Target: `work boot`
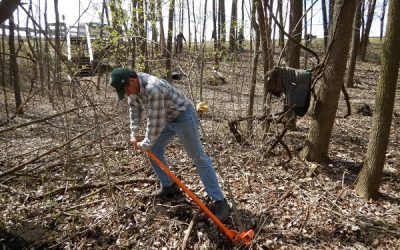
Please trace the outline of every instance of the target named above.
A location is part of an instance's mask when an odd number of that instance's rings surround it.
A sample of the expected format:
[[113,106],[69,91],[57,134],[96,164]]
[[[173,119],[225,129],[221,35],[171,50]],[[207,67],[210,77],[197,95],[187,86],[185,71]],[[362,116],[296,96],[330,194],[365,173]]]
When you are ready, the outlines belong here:
[[226,200],[224,199],[225,200],[215,201],[214,204],[214,213],[217,218],[223,223],[227,220],[230,214],[230,208]]
[[159,189],[153,192],[152,193],[151,195],[156,197],[159,198],[167,197],[171,197],[176,194],[180,193],[180,190],[176,183],[175,183],[170,186],[166,187],[162,187]]

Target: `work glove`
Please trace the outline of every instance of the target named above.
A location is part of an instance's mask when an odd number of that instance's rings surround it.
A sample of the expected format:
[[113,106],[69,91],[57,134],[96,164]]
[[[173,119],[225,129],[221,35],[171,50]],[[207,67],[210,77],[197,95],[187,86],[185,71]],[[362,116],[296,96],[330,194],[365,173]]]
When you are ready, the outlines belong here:
[[131,139],[130,140],[132,144],[134,150],[139,151],[144,151],[141,146],[140,143],[144,138],[143,136],[131,136]]

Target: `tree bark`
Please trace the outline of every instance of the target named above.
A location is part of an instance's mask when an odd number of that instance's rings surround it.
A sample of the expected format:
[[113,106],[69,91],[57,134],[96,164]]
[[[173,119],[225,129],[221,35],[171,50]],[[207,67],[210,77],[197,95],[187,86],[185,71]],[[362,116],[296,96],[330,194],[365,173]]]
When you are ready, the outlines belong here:
[[6,86],[6,82],[5,73],[6,65],[5,54],[2,54],[6,52],[5,43],[5,38],[6,34],[4,25],[0,25],[2,26],[2,32],[1,39],[2,43],[1,50],[3,52],[0,56],[0,63],[1,81],[4,98],[4,102],[6,117],[8,121],[9,118],[8,99],[7,95]]
[[191,37],[192,33],[191,32],[191,20],[190,9],[189,0],[186,1],[187,5],[187,9],[188,21],[188,41],[189,45],[188,48],[190,52],[191,49],[191,39],[192,41]]
[[19,66],[17,60],[17,51],[15,47],[15,39],[14,35],[15,27],[14,18],[10,16],[9,21],[9,40],[10,62],[10,82],[13,84],[15,101],[16,110],[16,114],[21,115],[25,114],[24,113],[22,106],[22,102],[20,86],[19,77]]
[[334,15],[334,20],[332,31],[330,35],[330,51],[327,52],[331,53],[326,61],[326,65],[323,78],[324,82],[320,85],[316,91],[316,97],[311,116],[311,124],[306,143],[301,152],[299,157],[315,162],[321,162],[327,155],[329,146],[329,142],[331,135],[337,109],[338,102],[343,81],[349,47],[352,25],[347,25],[353,21],[356,4],[356,0],[336,0]]
[[[283,0],[278,0],[278,6],[277,6],[279,13],[279,21],[283,26],[283,10],[282,6],[283,4]],[[282,51],[284,48],[284,31],[281,29],[279,29],[279,46],[281,49]]]
[[[197,27],[198,27],[196,19],[196,15],[193,15],[194,31],[194,50],[197,51],[198,49],[197,30],[198,32]],[[193,13],[195,12],[194,1],[192,1],[192,9]]]
[[171,0],[170,3],[169,9],[168,26],[167,45],[166,51],[165,56],[166,54],[166,77],[169,81],[171,79],[171,75],[172,53],[172,44],[173,28],[174,14],[175,4],[175,0]]
[[168,55],[165,53],[166,49],[166,45],[164,29],[162,9],[162,0],[157,0],[157,6],[159,19],[160,37],[160,45],[164,54],[165,57]]
[[[266,15],[265,10],[267,10],[267,6],[263,6],[263,2],[260,0],[256,0],[254,8],[257,8],[257,12],[258,20],[260,41],[263,53],[262,52],[263,64],[263,75],[266,76],[268,71],[271,69],[272,61],[270,56],[272,52],[270,47],[269,36],[269,24],[268,19]],[[268,104],[269,100],[269,94],[267,90],[268,78],[263,76],[263,98],[262,102],[263,106],[263,115],[267,116],[270,111],[270,105]],[[269,121],[265,121],[263,124],[263,129],[265,132],[262,139],[266,139],[266,133],[269,129]],[[270,4],[267,1],[266,4]]]
[[236,40],[237,36],[236,34],[237,32],[237,0],[233,0],[232,2],[231,17],[230,27],[229,38],[229,52],[232,52],[237,51],[237,44]]
[[380,19],[380,41],[382,41],[383,35],[383,31],[385,16],[386,12],[387,0],[383,0],[382,7],[382,11]]
[[213,32],[214,38],[213,36],[214,50],[214,65],[215,69],[218,69],[219,67],[219,59],[218,55],[219,53],[219,49],[218,42],[216,34],[217,26],[217,11],[216,0],[213,0],[212,2],[213,8],[212,6],[213,20]]
[[200,79],[200,86],[199,93],[200,91],[199,97],[201,102],[203,99],[203,83],[205,59],[204,60],[205,54],[205,33],[206,29],[207,13],[207,0],[205,0],[204,8],[203,25],[202,37],[201,50],[201,54]]
[[219,21],[218,19],[219,26],[218,35],[218,39],[223,47],[225,47],[226,41],[226,23],[225,4],[225,0],[219,0]]
[[[256,7],[254,6],[254,2],[260,2],[256,0],[256,1],[253,2],[251,21],[252,26],[255,32],[255,47],[253,55],[252,69],[251,82],[249,92],[249,104],[247,110],[247,117],[249,117],[253,116],[254,112],[253,110],[254,108],[255,89],[257,80],[257,71],[259,54],[260,40],[260,34],[259,25],[256,20],[255,15],[256,17]],[[253,119],[249,119],[247,122],[247,137],[250,137],[252,135],[253,127]]]
[[389,141],[390,130],[392,119],[399,67],[400,51],[400,2],[397,0],[390,0],[389,7],[386,39],[383,45],[379,82],[377,88],[377,93],[375,101],[375,111],[372,120],[372,124],[367,151],[365,157],[363,167],[357,178],[356,186],[356,190],[359,195],[367,199],[376,199],[379,195],[379,189],[383,172],[385,157]]
[[354,86],[354,80],[353,82],[355,68],[356,64],[357,56],[359,49],[360,36],[361,16],[361,0],[358,0],[357,4],[356,11],[353,23],[353,27],[351,45],[350,59],[349,61],[347,75],[346,73],[345,86],[348,88],[353,88]]
[[326,4],[325,0],[321,0],[322,17],[323,19],[323,26],[324,42],[324,46],[326,52],[328,45],[328,26],[327,15]]
[[368,7],[367,22],[366,20],[365,29],[361,39],[360,52],[360,57],[362,61],[365,61],[366,59],[366,54],[369,41],[369,36],[372,23],[374,17],[374,13],[376,4],[376,0],[369,0]]
[[[302,19],[301,21],[303,10],[303,5],[302,1],[296,0],[291,0],[290,16],[289,23],[289,32],[294,39],[299,43],[301,43],[302,25]],[[300,47],[290,40],[288,40],[288,48],[286,54],[286,61],[288,66],[292,68],[300,68]],[[297,117],[293,111],[289,111],[286,116],[288,121],[291,121],[287,124],[288,130],[296,130],[296,125]],[[290,107],[285,106],[286,110]]]
[[141,54],[139,58],[141,58],[140,62],[142,70],[149,73],[149,66],[147,58],[147,28],[145,16],[146,6],[147,5],[146,1],[140,0],[138,2],[139,11],[138,12],[138,23],[140,39],[139,38],[140,44],[140,50]]
[[53,89],[57,90],[57,95],[62,96],[63,95],[63,91],[61,81],[61,66],[60,59],[58,55],[57,51],[60,52],[61,51],[60,32],[60,24],[59,17],[58,4],[58,0],[54,0],[54,4],[55,22],[55,35],[54,33],[55,39],[55,47],[56,51],[54,55],[55,60],[54,75],[55,83],[54,81],[55,87]]

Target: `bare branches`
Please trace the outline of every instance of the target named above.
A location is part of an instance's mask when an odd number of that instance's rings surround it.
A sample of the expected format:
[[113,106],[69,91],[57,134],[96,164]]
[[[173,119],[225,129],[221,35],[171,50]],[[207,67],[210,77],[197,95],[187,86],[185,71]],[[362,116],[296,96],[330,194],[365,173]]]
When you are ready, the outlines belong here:
[[34,124],[47,121],[54,118],[67,114],[81,108],[77,107],[63,112],[62,112],[49,116],[39,119],[25,123],[16,125],[12,127],[7,128],[0,130],[0,134],[10,131],[29,126],[33,124]]
[[[107,182],[93,183],[79,185],[59,188],[39,196],[34,199],[41,199],[45,197],[48,197],[60,194],[69,191],[80,191],[90,189],[101,188],[109,185],[108,180]],[[143,178],[139,178],[137,179],[133,179],[117,181],[115,183],[111,183],[115,186],[122,185],[127,185],[136,183],[140,182],[141,183],[153,183],[155,179]]]
[[271,16],[274,20],[276,24],[284,33],[287,36],[290,41],[299,46],[310,53],[315,57],[317,61],[317,66],[320,62],[320,60],[318,54],[314,51],[312,49],[308,48],[295,40],[291,35],[286,32],[284,27],[282,25],[277,19],[273,13],[273,12],[270,5],[269,6],[268,1],[266,1],[267,7],[269,11]]
[[72,138],[68,141],[61,145],[53,148],[28,161],[20,165],[14,167],[1,173],[0,174],[0,178],[11,174],[17,171],[22,169],[28,165],[33,163],[45,156],[49,155],[54,152],[58,151],[59,149],[63,148],[68,145],[75,140],[81,137],[94,130],[96,128],[94,127]]

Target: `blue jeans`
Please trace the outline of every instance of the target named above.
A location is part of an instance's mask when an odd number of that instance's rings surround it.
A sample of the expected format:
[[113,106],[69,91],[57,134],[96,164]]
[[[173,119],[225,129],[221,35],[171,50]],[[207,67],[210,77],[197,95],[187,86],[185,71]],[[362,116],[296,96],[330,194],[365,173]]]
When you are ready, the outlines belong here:
[[[215,171],[210,159],[206,154],[201,143],[198,128],[198,122],[196,114],[193,107],[189,107],[185,112],[181,114],[173,121],[167,121],[160,135],[150,149],[166,166],[168,166],[164,155],[166,146],[170,143],[174,136],[177,135],[184,147],[188,155],[193,161],[202,182],[208,195],[215,201],[224,199],[222,192],[217,179]],[[163,187],[171,186],[174,183],[162,169],[154,162],[150,159],[151,164],[155,172]]]

